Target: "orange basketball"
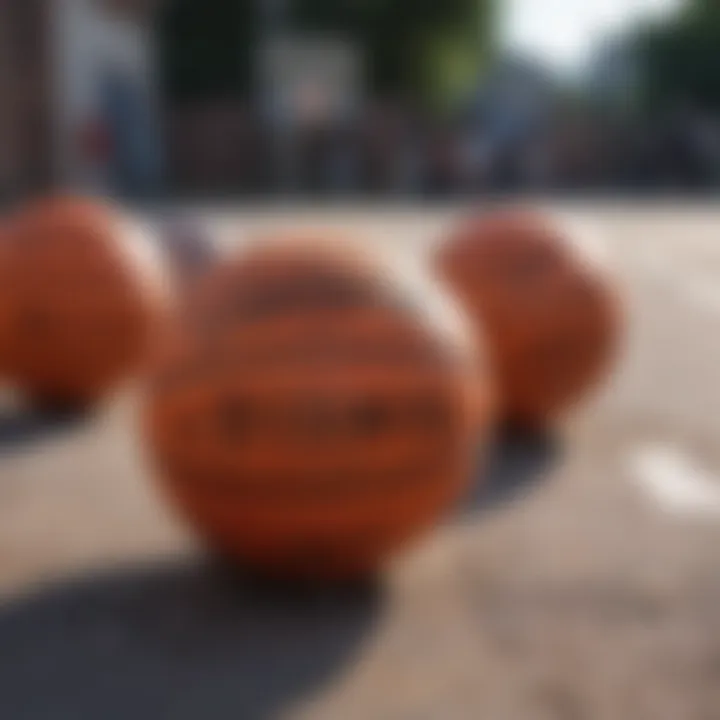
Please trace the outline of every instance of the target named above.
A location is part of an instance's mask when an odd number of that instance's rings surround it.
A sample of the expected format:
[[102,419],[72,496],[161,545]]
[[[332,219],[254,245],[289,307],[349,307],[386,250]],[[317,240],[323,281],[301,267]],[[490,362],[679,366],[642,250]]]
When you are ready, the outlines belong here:
[[0,386],[4,383],[7,367],[9,350],[11,346],[10,329],[10,300],[8,291],[9,279],[9,270],[7,240],[8,235],[6,227],[0,227]]
[[82,407],[95,403],[136,368],[144,358],[167,303],[166,287],[160,266],[152,254],[152,246],[139,230],[114,209],[95,201],[58,197],[31,204],[12,219],[3,264],[6,277],[5,299],[9,342],[6,364],[9,377],[38,404],[43,406]]
[[532,212],[501,211],[470,219],[457,228],[435,257],[436,270],[450,285],[487,339],[495,365],[502,408],[506,419],[524,425],[537,426],[545,424],[576,403],[608,370],[616,348],[620,326],[618,304],[610,279],[582,253],[576,242],[547,217]]
[[251,247],[243,255],[220,265],[201,281],[183,315],[169,329],[149,394],[147,416],[150,447],[164,483],[182,513],[216,549],[270,575],[342,580],[373,572],[387,555],[436,521],[468,484],[477,444],[477,396],[489,392],[473,371],[477,362],[470,338],[441,318],[429,292],[418,298],[378,264],[362,260],[352,253],[303,239]]

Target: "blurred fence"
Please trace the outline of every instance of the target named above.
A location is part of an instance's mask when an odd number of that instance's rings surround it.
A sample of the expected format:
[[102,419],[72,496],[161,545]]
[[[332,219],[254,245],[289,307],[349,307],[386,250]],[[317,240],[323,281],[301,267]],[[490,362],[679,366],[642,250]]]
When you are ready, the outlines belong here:
[[562,116],[509,142],[501,142],[478,123],[434,119],[420,114],[371,109],[353,123],[342,126],[321,125],[297,129],[285,139],[282,149],[292,174],[289,186],[280,180],[277,138],[250,105],[237,102],[187,104],[167,110],[166,120],[167,191],[171,194],[212,196],[223,195],[262,195],[283,190],[305,195],[442,196],[485,192],[570,191],[605,192],[713,191],[720,181],[720,124],[712,117],[669,118],[642,124],[611,124],[592,117],[579,122]]

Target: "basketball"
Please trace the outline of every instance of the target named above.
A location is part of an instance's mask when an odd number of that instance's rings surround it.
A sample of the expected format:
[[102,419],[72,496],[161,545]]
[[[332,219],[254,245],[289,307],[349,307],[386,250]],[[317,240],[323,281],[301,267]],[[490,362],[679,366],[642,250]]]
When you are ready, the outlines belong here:
[[479,397],[491,391],[475,372],[478,350],[471,337],[442,315],[449,306],[441,294],[417,296],[381,263],[335,245],[305,238],[252,245],[239,256],[218,265],[201,281],[183,313],[170,325],[152,374],[146,415],[149,450],[163,485],[179,511],[216,550],[270,576],[326,580],[354,579],[371,574],[406,542],[434,524],[465,489],[491,417],[488,410],[482,429],[478,421]]
[[548,217],[529,211],[497,211],[469,219],[460,225],[440,248],[434,259],[436,272],[455,293],[487,340],[499,387],[501,409],[506,420],[524,426],[543,426],[574,406],[609,370],[616,351],[620,332],[620,315],[617,295],[611,278],[568,232]]
[[3,224],[0,228],[0,388],[5,381],[9,351],[11,346],[10,337],[10,301],[8,292],[9,278],[7,239],[7,228]]
[[152,245],[137,226],[112,207],[93,200],[65,197],[55,197],[30,204],[12,218],[2,259],[5,278],[4,301],[8,342],[5,364],[9,378],[37,405],[46,408],[81,409],[95,404],[139,367],[168,305],[169,299],[161,265],[153,254]]

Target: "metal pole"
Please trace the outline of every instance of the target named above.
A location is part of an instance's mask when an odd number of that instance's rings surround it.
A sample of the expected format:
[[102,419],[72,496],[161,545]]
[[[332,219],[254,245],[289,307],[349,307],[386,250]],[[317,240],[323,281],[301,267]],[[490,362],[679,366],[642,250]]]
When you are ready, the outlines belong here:
[[[265,106],[266,118],[271,127],[271,154],[273,166],[273,175],[280,191],[291,192],[296,185],[295,151],[293,133],[286,113],[288,109],[280,105],[279,88],[273,84],[274,78],[270,82],[270,87],[262,87],[262,100]],[[267,48],[273,41],[281,37],[287,24],[289,0],[260,0],[260,6],[262,34],[261,43]],[[268,82],[267,77],[264,82]]]

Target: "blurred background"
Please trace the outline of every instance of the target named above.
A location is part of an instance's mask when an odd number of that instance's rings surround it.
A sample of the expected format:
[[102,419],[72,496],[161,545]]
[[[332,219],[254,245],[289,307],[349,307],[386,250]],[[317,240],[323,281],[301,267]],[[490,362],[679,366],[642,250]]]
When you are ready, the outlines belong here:
[[645,193],[714,191],[720,178],[720,53],[720,5],[710,0],[413,0],[64,0],[27,0],[0,3],[0,191],[4,199],[61,185],[130,199],[275,196],[451,196],[481,192],[548,191]]

